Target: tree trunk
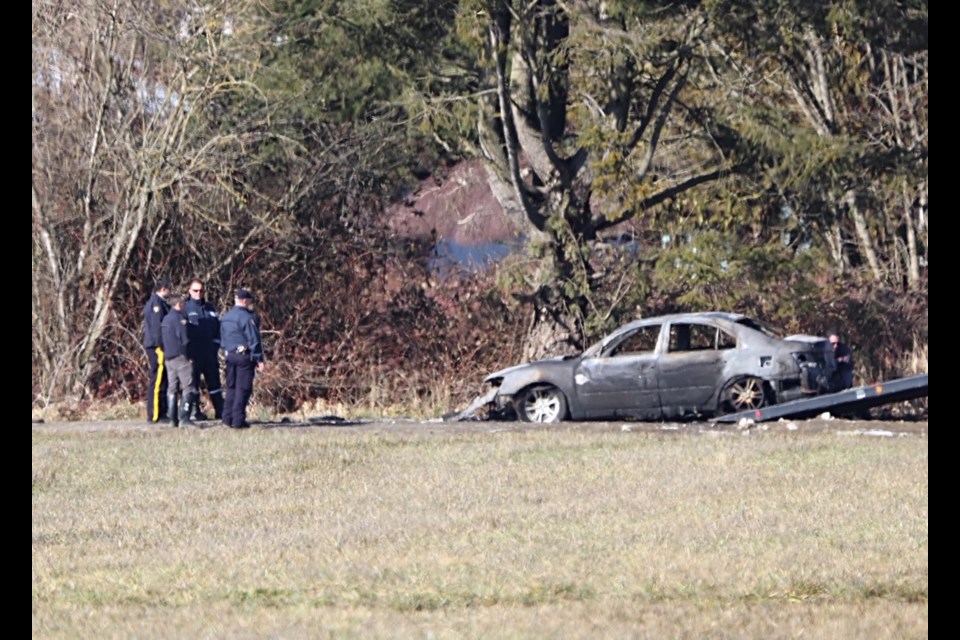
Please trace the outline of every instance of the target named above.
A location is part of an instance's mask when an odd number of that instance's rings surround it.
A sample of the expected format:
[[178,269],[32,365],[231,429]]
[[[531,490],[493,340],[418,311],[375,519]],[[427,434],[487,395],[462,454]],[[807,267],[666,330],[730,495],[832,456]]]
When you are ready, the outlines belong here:
[[571,313],[563,303],[558,300],[559,294],[553,285],[544,285],[526,300],[533,305],[533,314],[524,339],[523,356],[524,361],[533,361],[556,356],[575,354],[582,350],[582,338],[578,329],[579,324],[575,313]]
[[573,339],[566,324],[571,318],[561,319],[557,318],[553,313],[541,306],[536,306],[531,323],[524,340],[523,359],[528,362],[555,356],[572,354],[580,352],[572,343]]
[[855,230],[858,238],[858,244],[872,272],[874,279],[878,281],[882,280],[883,274],[869,232],[865,217],[858,207],[855,194],[851,191],[845,198],[846,203],[854,223]]
[[846,258],[843,249],[843,239],[839,224],[833,221],[823,232],[823,237],[833,259],[837,273],[840,277],[846,272]]
[[907,269],[908,283],[909,289],[914,289],[919,285],[920,277],[919,256],[917,248],[917,237],[912,215],[913,207],[912,200],[908,195],[905,188],[904,195],[904,220],[906,231],[906,244],[908,260]]

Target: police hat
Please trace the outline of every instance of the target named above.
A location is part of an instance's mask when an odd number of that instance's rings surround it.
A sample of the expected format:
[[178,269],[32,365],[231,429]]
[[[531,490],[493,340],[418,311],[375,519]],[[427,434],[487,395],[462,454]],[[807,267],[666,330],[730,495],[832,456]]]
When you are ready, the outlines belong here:
[[244,299],[251,300],[253,297],[251,293],[245,288],[241,288],[236,291],[235,297],[238,299]]

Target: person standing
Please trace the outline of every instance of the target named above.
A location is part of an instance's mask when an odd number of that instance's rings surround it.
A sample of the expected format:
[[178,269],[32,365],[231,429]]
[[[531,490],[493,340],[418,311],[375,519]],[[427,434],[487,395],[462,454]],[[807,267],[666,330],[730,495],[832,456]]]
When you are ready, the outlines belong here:
[[170,294],[172,286],[170,279],[166,277],[157,278],[153,293],[144,306],[143,310],[144,320],[144,336],[143,345],[148,361],[148,387],[146,395],[147,421],[150,425],[167,421],[167,378],[165,368],[165,355],[162,347],[161,322],[171,308],[166,299]]
[[262,371],[264,367],[264,359],[258,318],[252,308],[252,295],[247,289],[241,288],[235,292],[235,306],[222,316],[220,327],[220,345],[226,354],[226,392],[222,422],[228,427],[242,429],[250,426],[246,419],[246,409],[253,391],[253,381],[257,371]]
[[853,360],[852,351],[849,346],[841,341],[838,329],[831,329],[828,333],[828,338],[832,346],[836,363],[835,384],[835,391],[839,391],[853,387]]
[[186,300],[184,310],[192,331],[190,338],[193,351],[193,379],[198,393],[193,403],[194,413],[191,417],[196,420],[208,420],[208,416],[200,410],[201,375],[205,384],[213,406],[215,419],[222,419],[223,401],[218,353],[220,344],[220,316],[211,303],[205,300],[205,284],[200,278],[194,278],[188,287],[189,299]]
[[[168,393],[167,402],[169,410],[169,417],[174,426],[186,427],[195,425],[191,418],[196,389],[193,377],[192,348],[190,344],[188,321],[184,312],[184,300],[182,295],[176,294],[169,298],[171,309],[162,322],[162,336],[164,353],[167,359],[168,373]],[[182,403],[179,408],[179,424],[177,394],[182,396]]]

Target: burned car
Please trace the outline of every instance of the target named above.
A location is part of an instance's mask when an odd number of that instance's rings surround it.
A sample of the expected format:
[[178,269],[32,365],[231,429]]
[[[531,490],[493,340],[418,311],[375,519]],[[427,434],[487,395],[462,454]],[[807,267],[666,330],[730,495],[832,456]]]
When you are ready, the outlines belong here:
[[579,355],[558,357],[510,367],[488,375],[483,382],[491,387],[460,416],[485,408],[490,417],[516,418],[529,422],[553,423],[568,420],[631,418],[643,420],[702,418],[743,411],[831,391],[835,360],[827,338],[801,335],[782,337],[770,327],[744,315],[720,312],[666,315],[638,320],[625,324]]

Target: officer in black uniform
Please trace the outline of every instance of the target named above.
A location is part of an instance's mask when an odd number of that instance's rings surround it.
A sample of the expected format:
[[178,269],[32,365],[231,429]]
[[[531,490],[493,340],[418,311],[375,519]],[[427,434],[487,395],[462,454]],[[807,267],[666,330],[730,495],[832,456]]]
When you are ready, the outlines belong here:
[[161,334],[161,322],[171,308],[166,299],[170,294],[172,287],[170,279],[162,276],[156,282],[153,293],[143,308],[144,322],[144,337],[143,344],[148,360],[148,387],[146,395],[147,423],[154,424],[167,421],[167,380]]
[[252,308],[252,295],[247,289],[241,288],[235,292],[235,306],[221,317],[220,329],[221,347],[226,352],[226,393],[222,423],[232,428],[242,429],[250,426],[246,419],[246,408],[252,394],[255,374],[264,368],[264,359],[258,319]]
[[191,417],[196,420],[207,420],[208,416],[199,409],[200,403],[201,375],[206,385],[214,410],[216,419],[221,419],[223,411],[223,399],[220,376],[220,368],[218,355],[220,344],[220,321],[218,311],[204,298],[205,286],[201,279],[193,278],[188,289],[189,297],[185,304],[185,313],[191,329],[190,339],[193,350],[193,378],[197,391],[197,396],[192,404],[195,414]]

